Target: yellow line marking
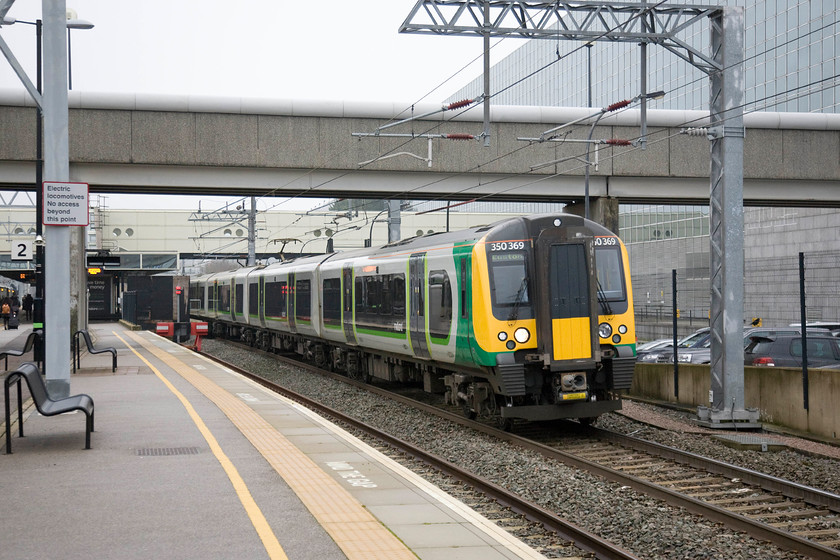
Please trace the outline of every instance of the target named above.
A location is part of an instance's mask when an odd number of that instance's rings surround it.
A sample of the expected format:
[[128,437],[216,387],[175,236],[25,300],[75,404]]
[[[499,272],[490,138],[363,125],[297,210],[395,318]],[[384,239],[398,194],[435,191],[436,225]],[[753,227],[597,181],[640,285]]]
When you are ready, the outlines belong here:
[[181,402],[207,442],[214,455],[220,463],[230,480],[242,504],[271,559],[287,560],[288,558],[246,485],[233,464],[223,451],[213,435],[186,397],[156,368],[132,346],[117,333],[112,331],[115,336],[119,339],[138,357],[144,362],[165,385]]
[[130,336],[192,384],[219,407],[222,411],[263,456],[286,482],[323,528],[332,538],[350,560],[368,560],[372,558],[417,560],[417,556],[378,520],[354,497],[316,463],[303,453],[274,427],[240,399],[186,363],[132,332],[127,332]]

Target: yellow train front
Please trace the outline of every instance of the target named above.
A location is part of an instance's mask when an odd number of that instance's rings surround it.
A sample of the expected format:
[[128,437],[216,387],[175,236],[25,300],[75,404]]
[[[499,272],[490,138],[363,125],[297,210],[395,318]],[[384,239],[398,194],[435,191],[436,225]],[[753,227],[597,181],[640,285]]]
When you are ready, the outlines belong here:
[[457,372],[445,377],[448,401],[462,406],[468,415],[495,418],[502,427],[509,428],[513,419],[542,420],[578,418],[587,423],[602,413],[621,408],[619,392],[630,388],[635,360],[635,334],[629,266],[625,246],[615,234],[595,223],[576,216],[563,214],[517,218],[497,224],[472,246],[469,285],[472,307],[470,328],[458,334],[468,337],[457,347],[471,350],[458,361],[480,366],[480,373]]

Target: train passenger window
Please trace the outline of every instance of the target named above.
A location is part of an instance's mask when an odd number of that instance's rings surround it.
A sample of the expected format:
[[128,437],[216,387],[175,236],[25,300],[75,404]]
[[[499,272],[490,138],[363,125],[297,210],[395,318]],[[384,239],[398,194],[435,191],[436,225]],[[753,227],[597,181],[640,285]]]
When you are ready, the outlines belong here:
[[219,285],[217,289],[217,295],[218,299],[217,303],[218,307],[218,311],[226,312],[230,312],[231,307],[230,296],[230,285]]
[[249,309],[248,311],[250,315],[255,317],[259,315],[258,287],[258,282],[253,282],[248,285],[249,299]]
[[295,284],[295,318],[299,320],[308,321],[311,319],[311,284],[310,280],[297,280]]
[[235,313],[239,315],[243,314],[244,306],[244,286],[241,284],[237,284],[234,286],[235,294]]
[[325,325],[341,326],[341,287],[339,278],[332,278],[330,279],[324,279],[322,284],[323,302],[323,319]]
[[429,272],[429,332],[432,337],[440,338],[444,338],[448,337],[450,331],[452,316],[452,303],[451,286],[447,272],[442,270],[438,270]]
[[355,294],[355,311],[357,315],[364,313],[365,307],[364,286],[364,281],[363,277],[356,277],[354,281]]
[[405,313],[405,299],[406,295],[405,290],[405,278],[404,274],[397,274],[392,277],[393,308],[394,315],[401,315]]
[[287,315],[287,304],[286,300],[287,296],[287,282],[271,281],[273,282],[266,281],[265,286],[265,312],[266,316],[278,318],[285,318]]
[[365,279],[365,312],[371,314],[378,314],[381,306],[381,285],[382,283],[381,278],[372,276]]
[[393,307],[392,302],[391,279],[391,275],[387,275],[382,278],[381,285],[381,304],[379,308],[379,315],[391,315]]

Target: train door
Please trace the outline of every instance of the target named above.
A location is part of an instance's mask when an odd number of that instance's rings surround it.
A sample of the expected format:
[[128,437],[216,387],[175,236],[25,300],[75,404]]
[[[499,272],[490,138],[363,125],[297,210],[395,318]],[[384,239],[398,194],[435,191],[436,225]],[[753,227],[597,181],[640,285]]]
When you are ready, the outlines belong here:
[[261,274],[258,278],[258,310],[259,318],[261,326],[265,327],[265,276]]
[[296,332],[296,306],[295,273],[291,272],[288,276],[288,280],[287,315],[290,331],[294,333]]
[[410,256],[409,265],[409,329],[413,351],[416,356],[423,358],[430,358],[426,336],[426,321],[425,300],[426,296],[425,285],[425,253],[415,253]]
[[344,332],[346,339],[349,344],[357,344],[353,326],[353,314],[354,310],[353,299],[353,269],[351,265],[347,265],[342,270],[342,287],[343,291],[342,300],[342,316]]
[[565,240],[544,232],[537,241],[536,260],[538,283],[543,295],[539,299],[548,303],[536,309],[540,353],[548,357],[553,371],[559,371],[593,366],[599,358],[599,342],[597,336],[597,306],[594,268],[594,256],[591,239]]
[[233,321],[242,321],[243,317],[244,290],[244,286],[234,279],[232,282],[231,305],[231,316]]

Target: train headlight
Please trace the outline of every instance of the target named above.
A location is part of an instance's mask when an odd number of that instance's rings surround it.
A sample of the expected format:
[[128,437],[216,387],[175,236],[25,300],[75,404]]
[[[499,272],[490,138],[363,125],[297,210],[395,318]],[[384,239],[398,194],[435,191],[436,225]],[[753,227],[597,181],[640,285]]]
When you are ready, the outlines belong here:
[[618,332],[623,335],[627,333],[628,330],[626,325],[620,325],[618,328]]
[[503,341],[507,340],[508,336],[506,332],[502,331],[497,334],[499,340],[505,342]]
[[514,338],[518,343],[523,344],[527,342],[530,338],[530,332],[525,327],[520,327],[515,330],[514,334]]
[[612,333],[612,326],[608,323],[601,323],[598,327],[598,331],[600,338],[605,339],[610,337]]

